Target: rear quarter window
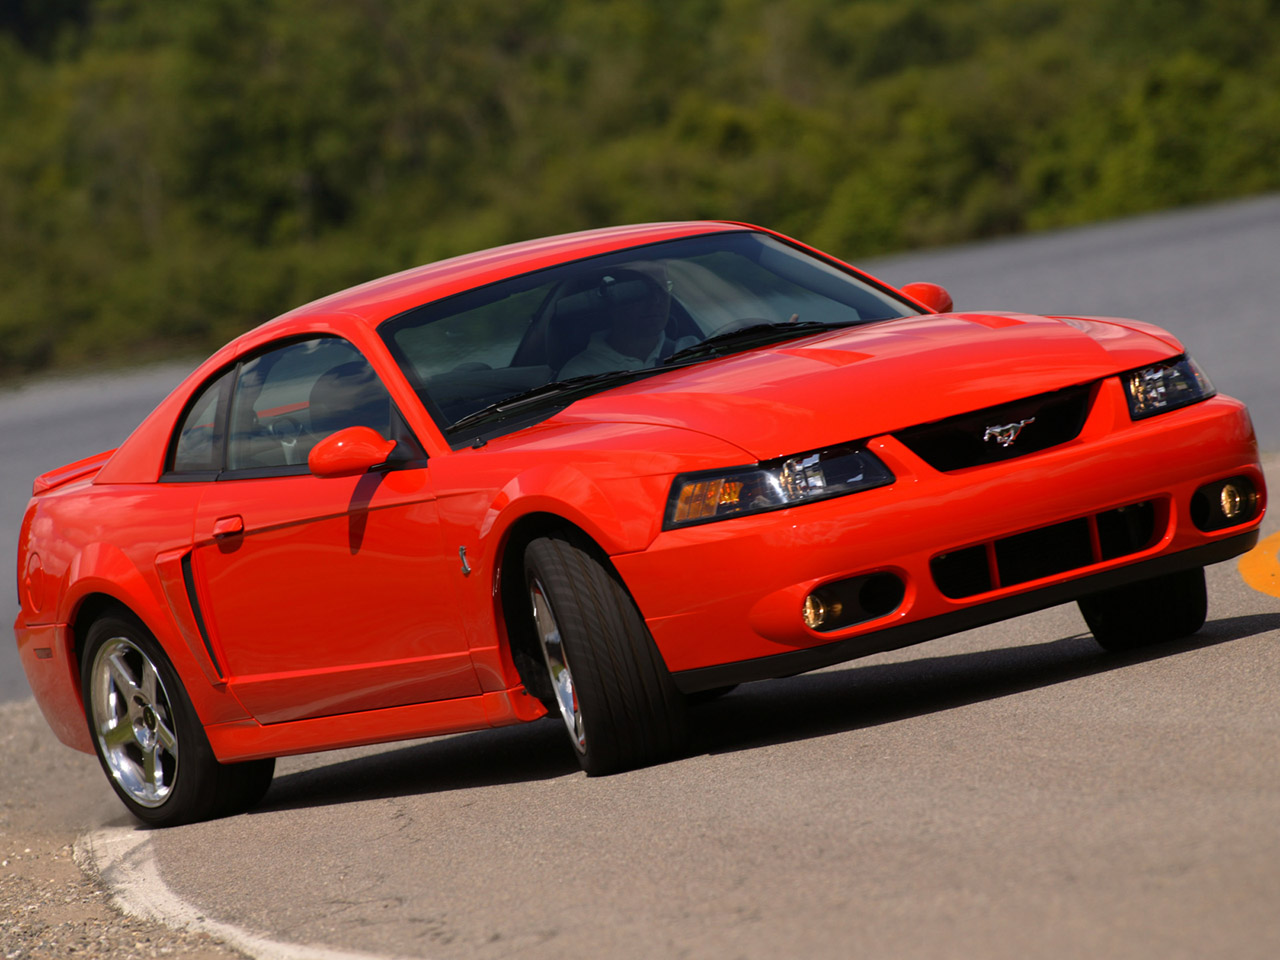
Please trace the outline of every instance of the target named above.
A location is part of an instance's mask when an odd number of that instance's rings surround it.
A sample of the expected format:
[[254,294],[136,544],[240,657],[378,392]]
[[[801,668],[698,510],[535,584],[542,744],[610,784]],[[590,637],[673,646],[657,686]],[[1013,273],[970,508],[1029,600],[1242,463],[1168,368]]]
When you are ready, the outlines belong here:
[[234,368],[218,377],[196,395],[177,431],[166,468],[169,473],[194,474],[215,473],[222,468],[223,430],[226,399],[234,373]]

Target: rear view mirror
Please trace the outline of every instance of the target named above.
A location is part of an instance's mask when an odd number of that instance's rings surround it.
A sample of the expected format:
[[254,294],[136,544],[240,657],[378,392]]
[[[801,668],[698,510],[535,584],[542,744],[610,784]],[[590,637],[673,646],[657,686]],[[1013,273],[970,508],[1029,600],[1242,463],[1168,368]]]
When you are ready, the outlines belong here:
[[952,297],[945,288],[937,284],[925,282],[912,282],[900,288],[903,293],[927,307],[934,313],[947,313],[953,311],[954,307]]
[[313,475],[323,478],[330,478],[361,475],[373,467],[383,464],[396,445],[395,441],[384,438],[374,429],[363,426],[355,426],[340,430],[319,441],[312,449],[308,457],[308,466]]

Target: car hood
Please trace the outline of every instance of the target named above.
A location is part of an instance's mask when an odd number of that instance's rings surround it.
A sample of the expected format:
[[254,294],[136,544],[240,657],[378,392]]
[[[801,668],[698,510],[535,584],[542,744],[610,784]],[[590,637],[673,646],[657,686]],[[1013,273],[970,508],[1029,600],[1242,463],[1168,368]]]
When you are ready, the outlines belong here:
[[962,313],[885,321],[771,345],[656,376],[582,399],[556,415],[548,424],[594,422],[639,423],[677,427],[724,439],[762,460],[838,442],[866,438],[1102,378],[1182,352],[1178,341],[1157,327],[1103,318],[1042,317],[1007,313]]

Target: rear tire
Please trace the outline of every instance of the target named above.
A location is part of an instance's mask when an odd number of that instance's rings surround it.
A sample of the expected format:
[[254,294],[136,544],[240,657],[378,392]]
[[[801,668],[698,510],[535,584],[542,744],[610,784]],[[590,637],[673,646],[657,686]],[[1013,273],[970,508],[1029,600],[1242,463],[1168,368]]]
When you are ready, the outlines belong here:
[[1097,642],[1106,650],[1120,652],[1137,649],[1153,644],[1190,636],[1203,626],[1207,613],[1207,594],[1203,568],[1195,568],[1120,587],[1080,599],[1077,604]]
[[88,630],[81,665],[81,682],[85,712],[96,753],[112,787],[130,812],[145,824],[162,828],[244,811],[261,800],[272,781],[274,758],[225,765],[216,760],[201,724],[175,670],[150,632],[133,617],[112,615],[96,620]]
[[525,581],[534,627],[553,695],[547,709],[560,715],[582,768],[590,775],[612,773],[669,759],[683,751],[687,736],[686,703],[674,683],[631,596],[585,537],[566,530],[532,541],[525,551]]

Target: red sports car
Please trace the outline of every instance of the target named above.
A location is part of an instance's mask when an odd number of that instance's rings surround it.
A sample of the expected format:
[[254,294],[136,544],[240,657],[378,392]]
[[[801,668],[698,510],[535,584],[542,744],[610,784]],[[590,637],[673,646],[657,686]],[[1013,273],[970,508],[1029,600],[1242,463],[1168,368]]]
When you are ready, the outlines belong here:
[[896,289],[770,230],[719,221],[610,228],[518,244],[408,270],[313,302],[239,337],[195,370],[120,447],[38,477],[20,532],[18,646],[35,697],[61,740],[97,755],[116,793],[141,821],[165,825],[246,809],[266,793],[276,756],[559,717],[586,772],[602,774],[678,755],[685,741],[687,698],[904,646],[1074,599],[1101,645],[1118,650],[1194,633],[1207,615],[1203,566],[1247,551],[1264,516],[1265,488],[1247,408],[1216,391],[1175,338],[1153,325],[1112,319],[953,312],[945,290],[925,283]]

